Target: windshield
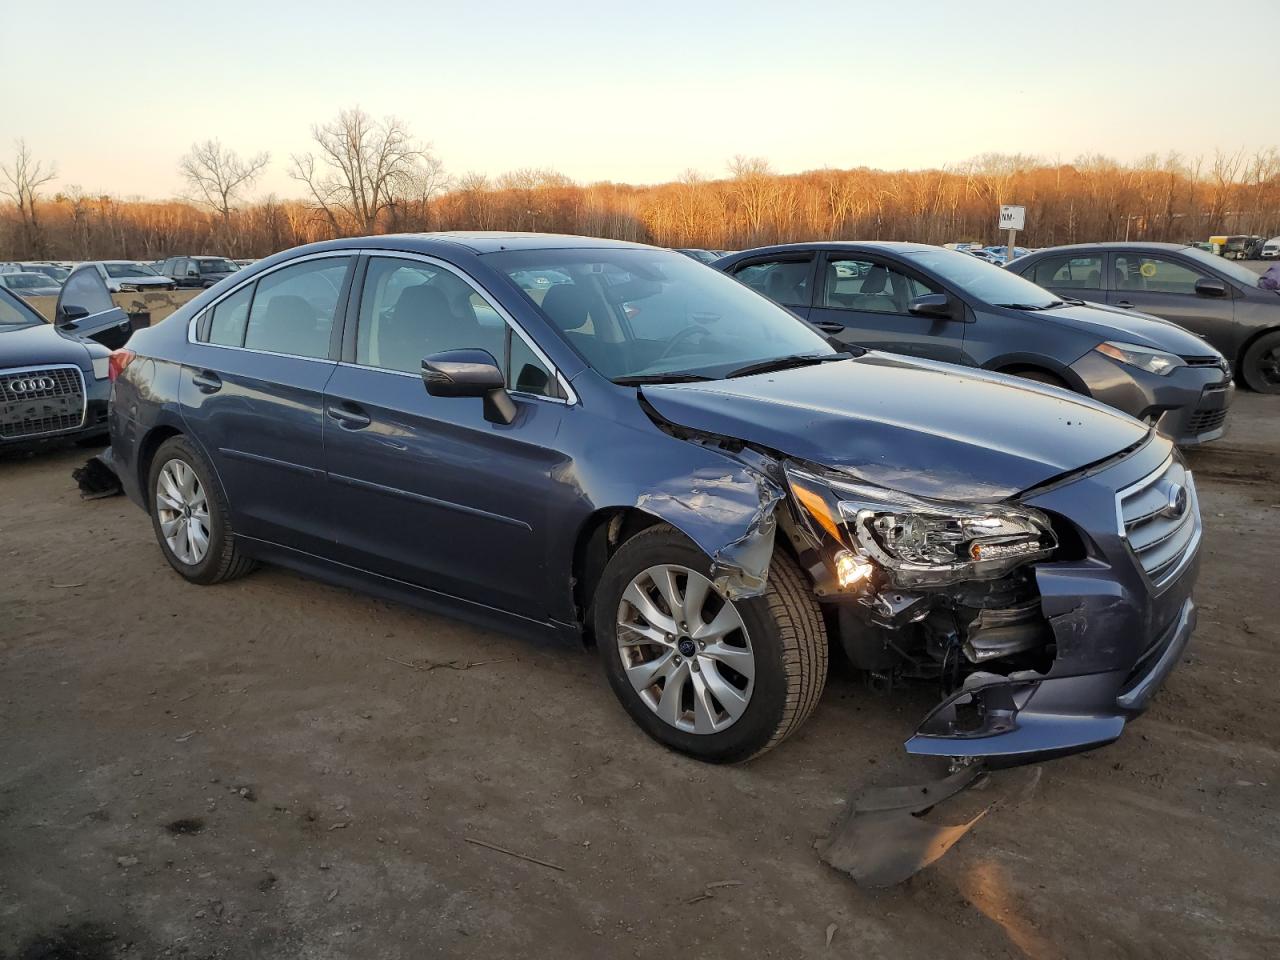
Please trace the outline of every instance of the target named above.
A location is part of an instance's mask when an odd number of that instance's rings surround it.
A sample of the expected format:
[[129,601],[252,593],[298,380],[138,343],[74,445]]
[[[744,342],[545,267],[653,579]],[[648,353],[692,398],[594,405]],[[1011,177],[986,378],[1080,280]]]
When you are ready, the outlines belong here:
[[103,264],[109,277],[116,278],[159,276],[155,271],[145,264],[137,263],[116,263],[112,262]]
[[1257,287],[1260,275],[1242,266],[1237,262],[1228,260],[1195,247],[1188,247],[1179,251],[1193,260],[1198,261],[1235,281],[1245,287]]
[[13,290],[24,289],[50,288],[56,286],[51,279],[42,274],[29,272],[4,275],[0,275],[0,281]]
[[996,305],[1015,305],[1034,308],[1044,308],[1061,304],[1061,300],[1050,292],[1015,274],[969,254],[939,248],[903,253],[908,260],[932,272],[957,287],[963,292],[985,303]]
[[235,272],[238,268],[232,261],[220,258],[207,258],[195,260],[201,273],[228,273]]
[[18,299],[15,295],[0,287],[0,332],[36,325],[43,323],[42,318]]
[[505,251],[488,255],[485,260],[512,279],[567,341],[595,369],[610,379],[688,376],[718,378],[746,366],[787,356],[824,357],[838,355],[823,337],[787,311],[733,279],[672,251],[641,249]]

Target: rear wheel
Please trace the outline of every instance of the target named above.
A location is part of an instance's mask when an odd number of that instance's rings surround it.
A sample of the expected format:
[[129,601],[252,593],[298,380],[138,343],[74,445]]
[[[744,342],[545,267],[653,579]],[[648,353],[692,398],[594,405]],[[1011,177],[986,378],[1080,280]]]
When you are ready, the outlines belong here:
[[149,477],[150,511],[157,540],[169,564],[189,581],[205,585],[233,579],[252,570],[254,563],[239,550],[230,525],[227,504],[207,462],[194,446],[182,436],[174,436],[162,443],[152,461]]
[[770,749],[800,727],[816,705],[826,680],[828,645],[821,614],[802,572],[788,556],[775,554],[765,594],[758,597],[729,601],[711,582],[711,561],[685,537],[666,525],[646,529],[619,548],[604,570],[593,604],[594,627],[603,667],[615,694],[638,725],[659,742],[710,763],[743,761]]
[[1271,394],[1280,393],[1280,331],[1274,331],[1262,335],[1255,340],[1244,353],[1240,367],[1240,373],[1245,383],[1252,389],[1259,392]]

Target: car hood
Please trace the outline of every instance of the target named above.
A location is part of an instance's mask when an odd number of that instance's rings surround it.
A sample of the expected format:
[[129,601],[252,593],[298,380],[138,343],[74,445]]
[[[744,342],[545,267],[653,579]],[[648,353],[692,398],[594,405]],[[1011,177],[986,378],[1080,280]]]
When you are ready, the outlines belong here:
[[[19,368],[49,364],[68,363],[74,364],[85,370],[91,370],[90,349],[83,341],[71,339],[58,333],[51,325],[42,324],[9,329],[0,326],[0,369]],[[103,348],[103,355],[109,352]]]
[[1081,306],[1071,305],[1047,311],[1026,312],[1027,317],[1042,318],[1058,324],[1088,331],[1097,335],[1100,341],[1124,342],[1166,351],[1182,356],[1209,356],[1217,351],[1204,340],[1176,324],[1152,315],[1097,303],[1087,303]]
[[1149,431],[1144,424],[1117,411],[1072,393],[1014,378],[941,363],[870,352],[858,358],[735,379],[641,387],[643,397],[662,418],[683,427],[758,444],[910,494],[952,500],[997,500],[1110,457],[1142,440]]

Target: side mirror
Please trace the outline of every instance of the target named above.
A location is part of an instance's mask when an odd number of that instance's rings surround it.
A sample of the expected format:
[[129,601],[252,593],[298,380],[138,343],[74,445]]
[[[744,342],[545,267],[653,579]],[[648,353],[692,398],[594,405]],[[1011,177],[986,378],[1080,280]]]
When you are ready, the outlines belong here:
[[951,319],[953,314],[948,296],[944,294],[926,294],[915,298],[908,304],[908,312],[913,315],[941,319]]
[[81,306],[69,304],[63,304],[57,311],[56,321],[58,325],[74,324],[76,322],[90,316],[90,311]]
[[504,375],[496,360],[487,351],[478,349],[460,349],[433,354],[423,359],[421,368],[423,381],[428,394],[439,397],[478,397],[484,399],[484,415],[489,421],[510,424],[516,418],[517,408],[506,391]]
[[1227,296],[1228,290],[1225,282],[1218,278],[1202,277],[1196,281],[1194,288],[1196,295],[1205,297],[1222,298]]

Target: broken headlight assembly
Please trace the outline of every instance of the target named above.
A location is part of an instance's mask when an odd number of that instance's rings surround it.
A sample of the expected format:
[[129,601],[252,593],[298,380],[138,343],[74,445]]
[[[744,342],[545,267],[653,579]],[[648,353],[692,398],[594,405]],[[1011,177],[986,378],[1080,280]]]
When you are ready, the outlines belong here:
[[928,500],[823,471],[804,470],[788,466],[786,473],[794,498],[814,522],[840,546],[832,560],[841,587],[847,589],[871,580],[876,569],[882,570],[892,584],[902,587],[943,585],[966,581],[998,579],[1022,564],[1049,557],[1058,545],[1047,515],[1021,505],[968,503]]

